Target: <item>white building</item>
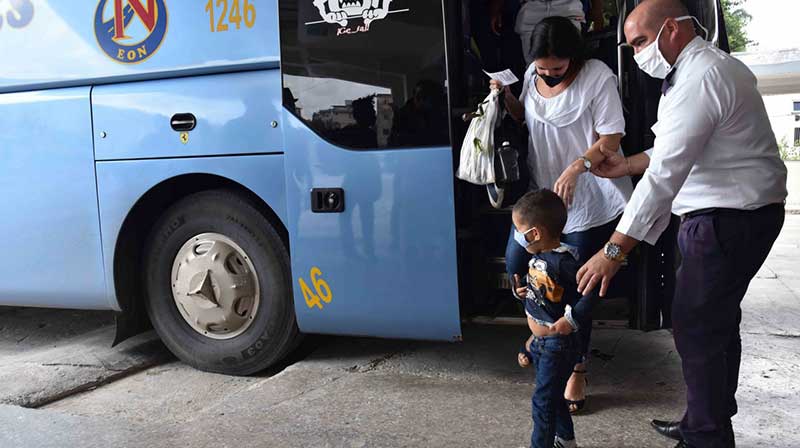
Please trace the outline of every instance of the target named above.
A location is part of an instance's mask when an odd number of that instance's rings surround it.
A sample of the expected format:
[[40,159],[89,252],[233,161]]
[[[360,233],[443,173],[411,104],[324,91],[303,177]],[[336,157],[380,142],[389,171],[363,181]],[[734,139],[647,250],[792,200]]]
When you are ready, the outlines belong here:
[[800,156],[800,49],[765,52],[752,52],[738,53],[734,55],[745,63],[757,75],[759,88],[763,95],[764,100],[774,131],[779,142],[791,149],[795,157]]

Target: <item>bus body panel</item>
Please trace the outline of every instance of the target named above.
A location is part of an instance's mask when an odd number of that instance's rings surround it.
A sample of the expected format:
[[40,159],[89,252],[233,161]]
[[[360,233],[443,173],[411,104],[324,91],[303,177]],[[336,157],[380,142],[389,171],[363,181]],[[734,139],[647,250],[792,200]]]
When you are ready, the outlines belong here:
[[90,87],[35,92],[0,94],[0,192],[0,208],[4,217],[0,221],[0,232],[3,236],[3,255],[0,259],[0,299],[3,305],[63,307],[90,309],[107,309],[103,271],[103,255],[100,243],[100,227],[98,215],[91,127]]
[[[97,177],[103,244],[107,255],[105,259],[105,273],[109,286],[107,295],[109,305],[112,309],[120,310],[114,287],[114,263],[116,243],[125,218],[140,198],[157,185],[165,181],[182,175],[193,174],[206,174],[218,176],[237,183],[259,196],[274,212],[285,226],[287,221],[284,175],[284,157],[279,154],[262,155],[123,161],[97,162]],[[73,307],[69,302],[61,305]]]
[[[113,160],[281,152],[282,139],[278,125],[281,111],[281,79],[279,70],[266,70],[175,79],[118,84],[95,87],[92,92],[92,106],[95,134],[96,160]],[[174,115],[190,113],[196,118],[196,128],[183,134],[173,129],[170,122]]]
[[[78,2],[59,0],[19,0],[0,5],[0,53],[5,61],[14,61],[0,65],[0,92],[116,82],[255,68],[277,67],[279,60],[278,21],[276,0],[175,1],[171,0],[154,0],[151,8],[146,0],[125,0],[121,2],[125,36],[118,39],[115,27],[116,10],[114,0],[99,0]],[[225,7],[228,13],[222,16]]]
[[[452,159],[452,150],[448,147],[371,151],[354,151],[342,149],[325,141],[289,112],[284,111],[286,159],[287,205],[296,313],[300,329],[305,332],[315,333],[459,341],[461,335],[458,300]],[[340,213],[313,213],[311,207],[311,188],[342,188],[344,192],[344,210]]]

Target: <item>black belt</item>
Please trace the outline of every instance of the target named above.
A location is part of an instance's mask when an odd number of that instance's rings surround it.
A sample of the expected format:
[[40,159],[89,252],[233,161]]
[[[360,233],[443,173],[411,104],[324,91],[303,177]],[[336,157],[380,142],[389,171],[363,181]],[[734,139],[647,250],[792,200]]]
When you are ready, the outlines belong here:
[[784,203],[774,203],[752,210],[725,208],[708,208],[692,211],[682,215],[681,220],[684,221],[699,216],[713,214],[745,213],[756,213],[769,211],[773,208],[784,207]]

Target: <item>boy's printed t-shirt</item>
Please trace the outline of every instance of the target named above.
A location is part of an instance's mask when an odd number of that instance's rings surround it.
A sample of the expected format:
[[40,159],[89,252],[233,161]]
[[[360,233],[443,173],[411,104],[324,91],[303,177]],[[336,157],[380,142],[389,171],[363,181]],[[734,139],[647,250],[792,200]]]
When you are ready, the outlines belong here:
[[529,263],[529,270],[527,278],[527,294],[524,299],[526,314],[531,318],[545,325],[554,323],[564,315],[576,330],[581,326],[591,324],[591,311],[597,299],[597,294],[582,296],[577,291],[576,275],[580,265],[577,260],[577,251],[574,247],[562,244],[558,249],[533,255]]

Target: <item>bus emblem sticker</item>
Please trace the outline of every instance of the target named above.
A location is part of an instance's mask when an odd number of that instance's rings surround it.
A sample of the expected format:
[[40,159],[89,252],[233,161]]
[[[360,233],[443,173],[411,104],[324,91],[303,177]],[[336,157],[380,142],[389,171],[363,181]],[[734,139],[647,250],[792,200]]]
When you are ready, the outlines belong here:
[[[386,18],[390,14],[404,12],[408,12],[410,9],[396,10],[390,10],[390,5],[393,0],[313,0],[314,4],[323,20],[321,21],[309,22],[304,25],[313,25],[325,23],[339,25],[337,36],[360,33],[369,31],[370,26],[372,22]],[[363,25],[351,26],[352,20],[363,20]]]
[[127,64],[139,63],[147,59],[157,51],[165,37],[167,30],[167,11],[164,0],[100,0],[95,12],[94,23],[94,31],[98,44],[105,53],[117,62]]

